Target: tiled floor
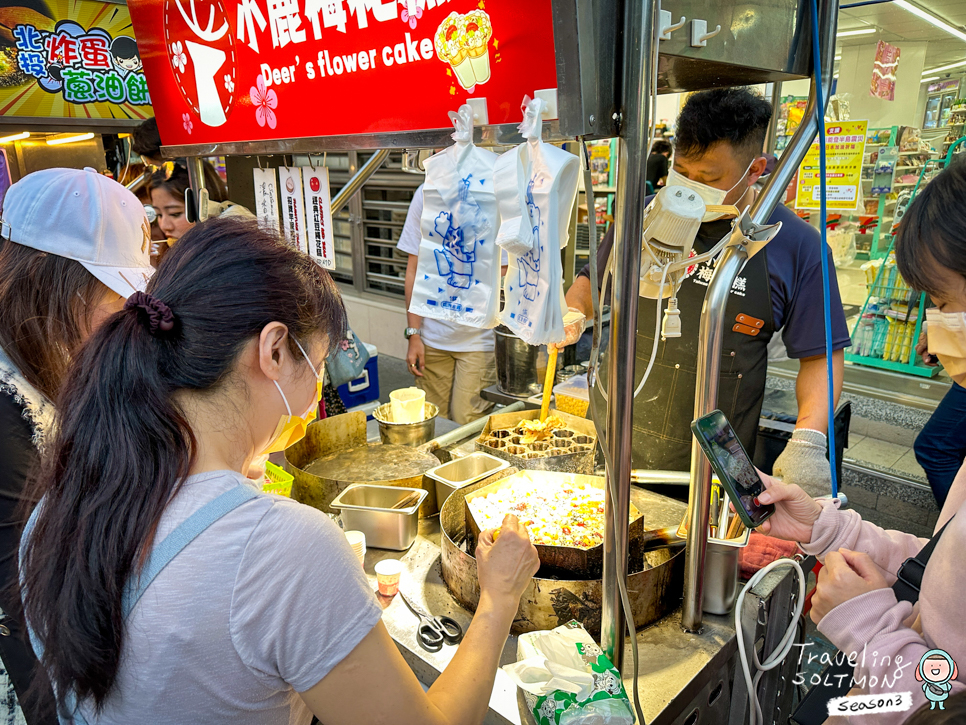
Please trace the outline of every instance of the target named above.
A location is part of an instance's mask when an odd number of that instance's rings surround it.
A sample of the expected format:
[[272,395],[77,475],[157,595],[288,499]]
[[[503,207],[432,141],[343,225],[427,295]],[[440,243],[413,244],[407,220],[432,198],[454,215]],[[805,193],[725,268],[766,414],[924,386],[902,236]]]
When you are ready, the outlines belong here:
[[845,457],[854,459],[860,462],[870,463],[879,468],[890,468],[904,474],[925,478],[925,473],[917,462],[911,445],[902,445],[892,442],[881,440],[871,436],[859,436],[851,435],[849,441],[851,445],[845,452]]

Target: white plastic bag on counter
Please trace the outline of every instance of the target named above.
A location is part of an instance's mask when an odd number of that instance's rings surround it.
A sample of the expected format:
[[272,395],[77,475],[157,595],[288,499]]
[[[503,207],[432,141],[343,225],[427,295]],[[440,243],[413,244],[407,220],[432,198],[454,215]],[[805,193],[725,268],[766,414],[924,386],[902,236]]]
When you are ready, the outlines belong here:
[[517,662],[502,668],[522,690],[537,725],[634,725],[634,716],[619,673],[580,623],[573,621],[552,630],[527,633],[518,637]]
[[457,132],[452,135],[456,144],[425,161],[426,173],[418,264],[409,311],[419,315],[480,328],[492,328],[498,324],[501,250],[495,242],[499,221],[494,186],[494,167],[497,155],[472,144],[472,110],[465,104],[457,113],[449,113]]
[[532,345],[559,343],[565,339],[564,316],[567,312],[563,288],[563,269],[560,251],[567,243],[572,208],[576,197],[580,164],[577,156],[541,141],[543,100],[524,98],[524,120],[520,127],[521,133],[529,140],[500,157],[496,164],[496,192],[501,215],[501,227],[497,241],[509,254],[508,272],[504,282],[505,305],[501,313],[501,321],[523,340]]

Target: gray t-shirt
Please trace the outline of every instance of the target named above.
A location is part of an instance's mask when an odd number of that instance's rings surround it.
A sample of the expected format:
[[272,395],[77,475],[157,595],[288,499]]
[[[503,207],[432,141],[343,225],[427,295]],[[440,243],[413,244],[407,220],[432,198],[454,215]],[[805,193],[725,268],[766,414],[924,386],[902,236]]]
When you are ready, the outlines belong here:
[[[382,614],[360,564],[338,526],[318,510],[278,496],[262,494],[221,518],[193,541],[159,574],[131,613],[125,627],[121,667],[116,685],[99,718],[83,704],[80,712],[90,725],[122,724],[307,725],[312,717],[299,695],[323,679],[375,626]],[[238,484],[256,485],[236,472],[220,471],[190,477],[163,515],[155,541],[159,543],[195,510]]]

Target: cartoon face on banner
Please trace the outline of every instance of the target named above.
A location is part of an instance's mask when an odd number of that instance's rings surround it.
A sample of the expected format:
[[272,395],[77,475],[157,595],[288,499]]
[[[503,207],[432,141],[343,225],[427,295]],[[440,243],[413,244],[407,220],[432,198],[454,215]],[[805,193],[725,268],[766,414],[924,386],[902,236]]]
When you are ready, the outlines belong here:
[[[234,36],[231,31],[227,11],[223,0],[164,0],[164,33],[167,56],[177,86],[183,99],[205,126],[217,127],[225,124],[235,102],[237,67]],[[190,114],[183,114],[183,128],[190,136],[194,125]]]

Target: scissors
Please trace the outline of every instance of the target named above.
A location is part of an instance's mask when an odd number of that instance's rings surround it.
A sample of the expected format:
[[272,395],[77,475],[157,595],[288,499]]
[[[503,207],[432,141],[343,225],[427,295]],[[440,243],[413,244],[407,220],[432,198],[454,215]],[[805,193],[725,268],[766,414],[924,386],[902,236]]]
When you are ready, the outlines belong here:
[[441,650],[444,642],[454,646],[463,640],[463,630],[460,624],[448,616],[430,617],[415,609],[408,599],[400,591],[399,595],[411,612],[420,619],[417,631],[417,638],[422,648],[429,652],[437,652]]

